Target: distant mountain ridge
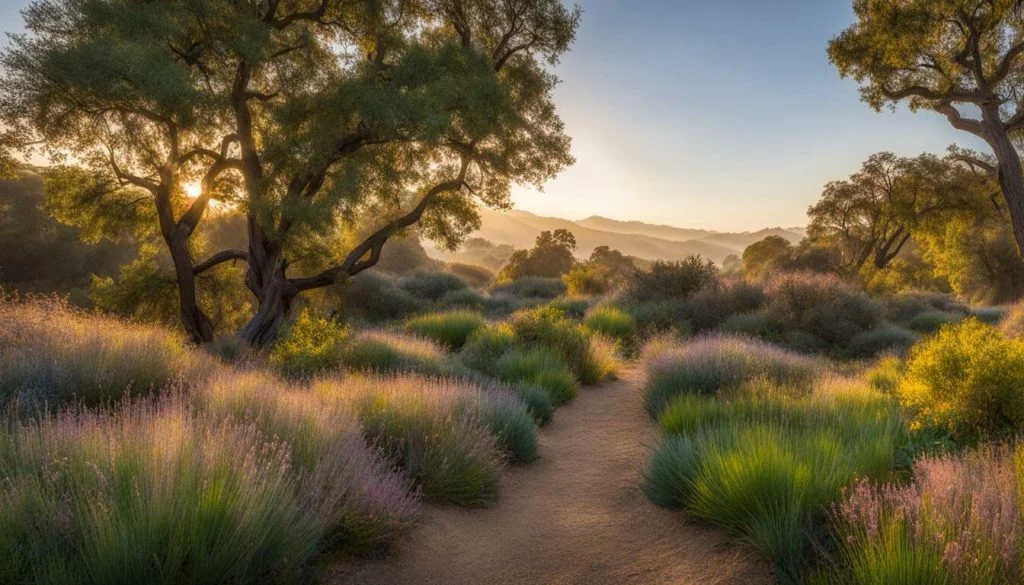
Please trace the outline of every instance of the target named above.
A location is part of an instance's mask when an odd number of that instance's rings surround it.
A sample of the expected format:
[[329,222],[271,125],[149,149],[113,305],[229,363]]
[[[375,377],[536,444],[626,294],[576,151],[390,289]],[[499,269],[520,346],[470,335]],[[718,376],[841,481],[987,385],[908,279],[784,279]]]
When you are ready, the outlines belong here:
[[[544,230],[567,229],[575,235],[577,242],[577,256],[587,258],[595,247],[605,245],[629,255],[649,260],[678,260],[691,255],[699,255],[720,265],[728,255],[740,255],[747,246],[770,235],[778,235],[794,243],[800,242],[804,235],[804,228],[768,228],[754,232],[731,233],[653,224],[636,221],[625,221],[595,216],[576,221],[567,219],[541,216],[522,210],[500,211],[481,209],[482,225],[472,236],[483,238],[497,244],[507,244],[519,249],[532,247],[537,234]],[[446,259],[470,260],[458,254],[448,255],[428,247],[431,254]]]

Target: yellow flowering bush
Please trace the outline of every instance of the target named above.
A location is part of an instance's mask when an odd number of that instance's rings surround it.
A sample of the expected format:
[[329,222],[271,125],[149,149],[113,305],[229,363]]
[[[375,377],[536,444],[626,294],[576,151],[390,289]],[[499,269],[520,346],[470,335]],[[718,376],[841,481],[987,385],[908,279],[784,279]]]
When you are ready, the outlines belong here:
[[935,336],[915,347],[906,366],[906,372],[898,384],[897,392],[903,404],[910,412],[916,425],[946,429],[957,438],[977,438],[1001,436],[1018,431],[1024,423],[1024,341],[1008,338],[991,326],[973,318],[959,324],[946,326]]

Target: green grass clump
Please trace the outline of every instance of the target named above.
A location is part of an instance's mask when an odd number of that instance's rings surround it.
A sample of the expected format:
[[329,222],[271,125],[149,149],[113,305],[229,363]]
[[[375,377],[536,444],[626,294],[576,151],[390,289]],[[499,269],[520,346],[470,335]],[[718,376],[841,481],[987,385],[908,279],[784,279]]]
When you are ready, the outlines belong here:
[[596,385],[608,380],[616,379],[620,366],[620,361],[618,355],[621,345],[617,342],[601,336],[595,336],[590,338],[588,349],[580,368],[579,375],[581,382],[587,385]]
[[0,438],[0,473],[5,479],[0,488],[0,558],[0,574],[9,583],[134,585],[139,583],[256,584],[297,582],[310,559],[317,553],[325,534],[312,501],[307,499],[289,470],[288,445],[262,435],[254,426],[228,421],[205,421],[179,402],[133,405],[108,413],[65,412],[51,418],[7,429]]
[[479,330],[469,338],[459,354],[460,363],[473,370],[494,377],[498,374],[497,364],[500,359],[516,345],[515,334],[507,326],[494,326]]
[[175,385],[195,386],[218,370],[216,360],[204,352],[189,348],[183,338],[159,327],[129,323],[117,319],[85,314],[58,300],[15,301],[0,296],[0,392],[0,401],[6,402],[17,396],[20,407],[26,410],[75,402],[93,406],[117,400],[127,394],[138,396],[165,390]]
[[611,306],[605,306],[592,311],[585,319],[584,324],[588,330],[594,333],[617,341],[621,343],[627,343],[631,341],[636,333],[636,322],[630,315],[621,309]]
[[[544,348],[561,357],[576,375],[581,374],[589,355],[590,341],[583,327],[567,318],[563,312],[551,306],[543,306],[534,309],[519,311],[509,319],[508,326],[520,346],[530,348]],[[589,384],[591,380],[580,380]]]
[[486,326],[486,322],[480,314],[469,311],[454,311],[450,312],[429,314],[414,318],[406,323],[405,328],[407,332],[432,340],[452,351],[458,351],[472,335]]
[[513,386],[538,426],[543,426],[547,424],[552,420],[554,412],[554,407],[549,393],[543,388],[533,384],[520,381]]
[[645,492],[659,505],[684,510],[742,535],[771,558],[784,578],[798,582],[814,539],[824,521],[825,506],[839,498],[843,488],[859,477],[882,478],[892,466],[895,449],[903,431],[894,401],[849,381],[831,381],[819,384],[812,394],[801,396],[764,382],[741,390],[735,397],[725,400],[712,396],[680,395],[662,413],[661,424],[670,436],[653,454],[645,475]]
[[403,376],[386,378],[350,376],[342,380],[319,380],[312,390],[329,403],[337,402],[353,409],[363,428],[368,440],[380,447],[385,455],[409,475],[427,498],[465,506],[485,506],[497,497],[500,471],[507,456],[517,460],[529,460],[535,457],[535,439],[530,439],[536,428],[525,406],[510,392],[495,396],[468,382],[426,379],[415,376]]
[[433,375],[443,375],[451,373],[451,365],[444,350],[435,343],[427,339],[377,330],[366,330],[353,334],[345,346],[342,359],[346,368],[351,371],[385,373],[395,373],[410,372]]
[[510,382],[531,384],[544,390],[548,395],[552,404],[558,406],[574,398],[579,393],[579,384],[563,360],[545,349],[535,349],[533,350],[514,350],[507,353],[500,359],[496,367],[498,378]]
[[786,385],[807,386],[819,373],[819,362],[760,341],[739,337],[716,335],[697,339],[683,345],[675,345],[660,338],[648,344],[641,354],[641,366],[643,370],[643,387],[646,409],[656,417],[670,400],[681,393],[712,394],[737,388],[741,385],[752,380],[762,378]]

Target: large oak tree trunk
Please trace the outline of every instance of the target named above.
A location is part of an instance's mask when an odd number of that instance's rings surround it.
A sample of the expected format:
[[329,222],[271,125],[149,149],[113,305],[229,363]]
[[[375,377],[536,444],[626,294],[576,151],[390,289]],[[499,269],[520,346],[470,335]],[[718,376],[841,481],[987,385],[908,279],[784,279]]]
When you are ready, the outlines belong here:
[[293,300],[298,294],[297,288],[287,280],[286,265],[280,246],[265,237],[255,218],[249,218],[249,267],[246,277],[246,284],[258,299],[257,310],[251,319],[239,332],[239,337],[247,343],[256,347],[266,347],[276,339],[287,318]]
[[188,249],[187,238],[178,238],[167,242],[174,266],[179,297],[180,316],[183,327],[192,342],[198,344],[209,342],[214,340],[213,324],[199,306],[197,298],[192,258]]
[[1015,237],[1019,251],[1024,255],[1024,172],[1021,167],[1021,158],[1003,126],[997,107],[985,107],[982,111],[982,123],[985,130],[987,141],[992,148],[998,162],[998,180],[1009,210]]

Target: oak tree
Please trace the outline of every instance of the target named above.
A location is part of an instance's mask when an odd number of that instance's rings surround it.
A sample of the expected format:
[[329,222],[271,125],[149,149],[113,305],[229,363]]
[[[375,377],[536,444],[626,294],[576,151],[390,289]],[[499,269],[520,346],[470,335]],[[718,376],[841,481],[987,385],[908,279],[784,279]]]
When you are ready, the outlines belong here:
[[[256,298],[254,314],[239,334],[247,342],[263,346],[274,339],[296,297],[307,291],[328,286],[375,266],[388,239],[414,226],[424,235],[451,248],[480,224],[476,205],[507,206],[512,183],[541,184],[570,163],[569,142],[550,95],[557,80],[547,69],[572,43],[581,13],[555,0],[35,0],[24,12],[27,34],[14,36],[3,56],[0,114],[6,131],[4,143],[21,151],[41,149],[55,160],[90,171],[82,189],[65,189],[61,197],[83,213],[68,220],[104,222],[107,210],[155,225],[173,261],[182,325],[196,342],[213,339],[212,325],[195,292],[195,277],[233,260],[245,263],[245,284]],[[215,250],[197,262],[193,238],[213,202],[246,215],[247,247]],[[375,224],[364,238],[351,236],[368,218]]]
[[862,99],[877,110],[905,101],[912,110],[929,109],[944,115],[953,127],[981,138],[990,146],[997,162],[995,171],[1012,220],[1016,242],[1020,250],[1024,251],[1024,174],[1013,139],[1024,127],[1024,3],[1019,0],[855,0],[853,4],[856,22],[829,42],[829,58],[843,77],[849,76],[860,83]]

